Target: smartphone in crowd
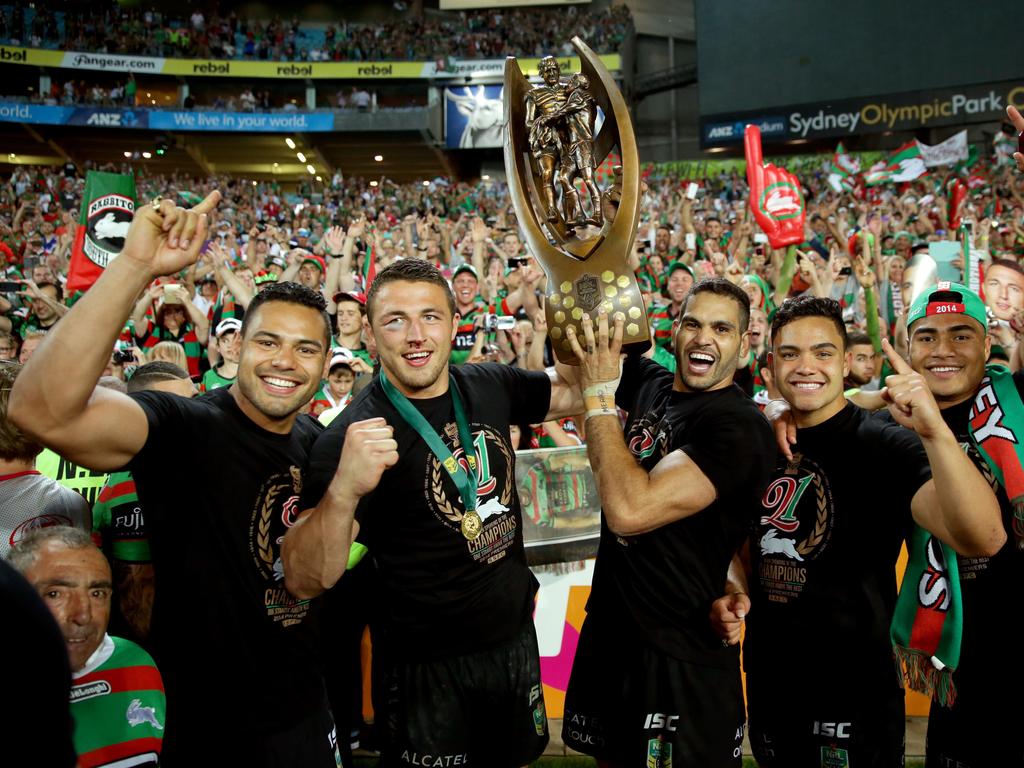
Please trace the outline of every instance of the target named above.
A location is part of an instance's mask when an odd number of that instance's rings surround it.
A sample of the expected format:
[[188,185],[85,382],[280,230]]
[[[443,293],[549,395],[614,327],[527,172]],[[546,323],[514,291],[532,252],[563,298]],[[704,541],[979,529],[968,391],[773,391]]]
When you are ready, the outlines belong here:
[[692,232],[687,232],[685,235],[685,246],[686,250],[696,250],[696,234]]
[[24,285],[17,281],[0,281],[0,293],[8,293],[20,291],[24,289]]

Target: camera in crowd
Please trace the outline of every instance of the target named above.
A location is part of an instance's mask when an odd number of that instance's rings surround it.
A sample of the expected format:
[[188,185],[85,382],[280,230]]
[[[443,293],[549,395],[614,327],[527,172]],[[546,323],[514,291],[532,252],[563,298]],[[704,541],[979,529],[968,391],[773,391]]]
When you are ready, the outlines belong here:
[[513,316],[509,316],[493,314],[488,313],[482,316],[481,324],[483,329],[489,332],[500,330],[511,330],[515,328],[517,319]]

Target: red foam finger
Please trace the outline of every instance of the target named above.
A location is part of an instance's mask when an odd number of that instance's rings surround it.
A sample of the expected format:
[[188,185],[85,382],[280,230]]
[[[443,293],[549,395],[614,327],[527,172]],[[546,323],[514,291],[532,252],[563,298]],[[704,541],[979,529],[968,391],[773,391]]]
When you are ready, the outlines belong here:
[[748,181],[753,195],[756,191],[758,195],[764,186],[764,171],[760,128],[754,125],[746,125],[744,139]]

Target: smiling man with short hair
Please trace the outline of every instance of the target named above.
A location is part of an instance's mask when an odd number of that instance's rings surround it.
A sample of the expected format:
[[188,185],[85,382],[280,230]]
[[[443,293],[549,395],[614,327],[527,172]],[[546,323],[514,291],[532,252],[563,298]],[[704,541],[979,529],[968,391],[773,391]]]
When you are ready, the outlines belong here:
[[[781,459],[753,520],[750,546],[751,600],[734,596],[716,602],[739,600],[750,609],[744,650],[752,747],[760,765],[769,768],[825,764],[899,766],[903,763],[904,714],[903,691],[894,675],[889,630],[896,604],[895,561],[913,522],[959,552],[975,555],[994,554],[1005,540],[994,495],[961,449],[922,378],[882,342],[896,375],[888,377],[883,395],[899,425],[885,422],[847,402],[843,392],[848,340],[838,301],[804,296],[784,303],[773,318],[770,364],[776,386],[790,406],[798,431],[792,460]],[[885,475],[884,493],[869,481]]]
[[496,364],[450,365],[450,351],[459,326],[455,297],[441,273],[427,261],[406,258],[378,272],[366,300],[369,333],[378,351],[381,372],[340,414],[318,440],[311,453],[301,508],[310,509],[286,535],[283,552],[287,587],[294,595],[309,599],[332,588],[349,566],[352,541],[355,562],[367,550],[376,570],[382,634],[373,637],[389,693],[376,716],[385,726],[382,760],[387,765],[462,764],[511,768],[529,763],[541,753],[548,739],[532,613],[537,584],[526,563],[509,424],[541,422],[578,412],[583,405],[564,368],[551,375]]
[[[242,341],[236,382],[197,399],[152,390],[129,395],[94,387],[135,299],[157,277],[178,272],[195,263],[220,193],[215,192],[188,212],[166,200],[138,207],[121,253],[36,352],[11,393],[11,411],[22,429],[78,464],[97,470],[129,469],[146,504],[146,522],[157,584],[150,638],[166,684],[169,705],[163,755],[167,764],[326,767],[337,765],[336,735],[316,654],[307,600],[296,600],[284,587],[279,544],[296,517],[305,461],[320,426],[300,413],[319,385],[331,332],[323,296],[295,283],[277,283],[258,294],[249,305],[240,331]],[[183,482],[182,462],[187,462],[188,477],[203,493],[192,493]],[[211,692],[211,681],[230,694],[230,706]],[[210,738],[210,724],[231,738]]]

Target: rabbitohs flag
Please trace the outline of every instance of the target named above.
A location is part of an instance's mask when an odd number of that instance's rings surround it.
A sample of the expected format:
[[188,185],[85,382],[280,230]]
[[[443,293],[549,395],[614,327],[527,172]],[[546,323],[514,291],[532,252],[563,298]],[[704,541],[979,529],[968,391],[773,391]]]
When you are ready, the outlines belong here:
[[136,202],[135,176],[92,171],[88,171],[76,236],[72,249],[67,284],[68,292],[85,291],[94,283],[113,259],[117,257],[123,248],[126,235],[134,215]]
[[848,154],[843,144],[839,142],[834,155],[832,164],[829,170],[828,181],[833,190],[837,192],[854,190],[856,177],[860,170],[859,162]]
[[924,175],[928,172],[916,141],[909,141],[893,152],[884,163],[879,163],[872,167],[864,176],[866,186],[872,186],[892,182],[899,183],[912,181]]

